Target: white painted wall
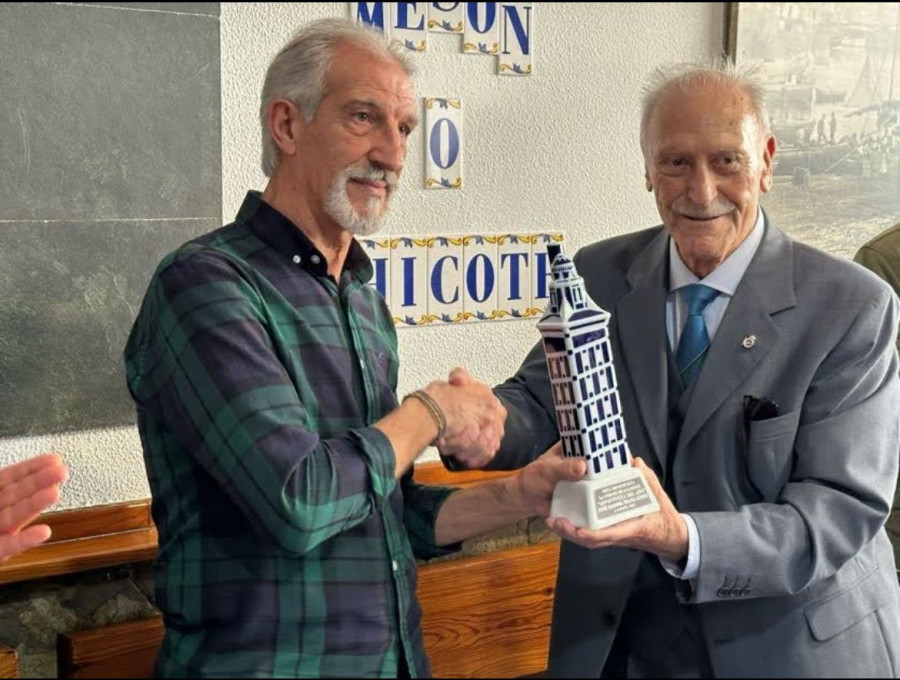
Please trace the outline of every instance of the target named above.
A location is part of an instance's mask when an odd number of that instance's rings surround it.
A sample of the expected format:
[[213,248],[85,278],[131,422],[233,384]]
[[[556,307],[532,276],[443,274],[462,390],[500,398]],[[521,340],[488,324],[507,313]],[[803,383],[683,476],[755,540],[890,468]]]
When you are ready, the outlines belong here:
[[[535,75],[523,78],[496,75],[496,58],[460,53],[460,36],[429,34],[428,52],[418,56],[418,95],[460,97],[464,106],[464,189],[455,191],[424,190],[423,138],[414,132],[402,189],[395,197],[385,233],[408,235],[423,234],[565,231],[569,253],[595,240],[657,224],[653,197],[644,190],[642,162],[638,144],[639,92],[643,77],[658,64],[704,57],[718,52],[723,41],[724,3],[537,3],[535,10]],[[263,189],[265,179],[259,168],[258,97],[267,63],[297,26],[319,17],[347,15],[348,3],[223,3],[221,7],[223,198],[224,222],[232,220],[248,188]],[[443,376],[455,365],[465,366],[479,379],[493,385],[509,376],[539,336],[532,320],[399,329],[401,360],[400,395]],[[149,493],[142,465],[139,439],[133,427],[39,437],[0,440],[0,462],[10,462],[48,449],[63,452],[73,472],[58,509],[80,507],[148,497]],[[431,450],[422,459],[435,458]]]

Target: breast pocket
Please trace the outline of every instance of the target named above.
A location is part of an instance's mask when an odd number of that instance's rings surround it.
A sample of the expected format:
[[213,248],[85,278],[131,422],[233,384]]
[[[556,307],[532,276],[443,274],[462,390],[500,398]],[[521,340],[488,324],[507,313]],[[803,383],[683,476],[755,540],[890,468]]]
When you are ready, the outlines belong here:
[[793,458],[792,454],[800,416],[800,409],[777,417],[750,423],[747,443],[746,460],[747,470],[749,478],[760,494],[764,502],[773,502],[779,497],[781,490],[789,479]]

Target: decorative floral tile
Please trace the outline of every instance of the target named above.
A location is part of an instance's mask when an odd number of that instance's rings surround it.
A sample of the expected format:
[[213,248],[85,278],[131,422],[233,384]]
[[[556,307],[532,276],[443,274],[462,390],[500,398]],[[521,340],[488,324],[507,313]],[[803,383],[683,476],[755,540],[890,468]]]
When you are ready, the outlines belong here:
[[390,271],[391,275],[391,296],[390,309],[396,325],[420,325],[427,322],[428,300],[427,271],[427,261],[428,257],[427,246],[428,237],[393,237],[390,239],[391,257]]
[[531,272],[533,235],[525,234],[503,234],[498,237],[498,255],[497,259],[498,285],[498,317],[505,319],[527,318],[530,314],[532,295],[532,281]]
[[457,323],[464,319],[463,288],[463,236],[435,236],[428,239],[428,322]]
[[550,273],[550,265],[547,252],[547,245],[551,243],[563,244],[564,240],[564,234],[560,232],[536,234],[532,246],[532,294],[531,315],[542,316],[548,301],[548,285]]
[[390,305],[391,300],[390,291],[391,285],[390,270],[391,258],[390,237],[374,238],[361,238],[357,239],[372,262],[374,273],[369,285],[376,289]]
[[386,35],[390,35],[391,18],[390,13],[390,5],[395,3],[379,2],[349,2],[350,16],[358,22],[374,26],[383,31]]
[[428,5],[428,30],[433,32],[462,34],[464,29],[465,2],[429,2]]
[[497,55],[499,51],[499,2],[466,2],[466,7],[463,46],[463,53]]
[[498,237],[486,235],[466,235],[463,240],[463,257],[462,286],[464,293],[464,321],[483,321],[498,319],[497,299],[498,301],[497,248]]
[[498,55],[498,74],[503,75],[517,75],[524,76],[531,75],[533,71],[533,48],[534,14],[533,3],[500,3],[500,49]]
[[408,50],[417,51],[425,51],[427,47],[427,23],[428,3],[420,2],[399,2],[392,3],[391,14],[391,37],[402,42]]
[[425,98],[425,187],[432,189],[459,189],[462,185],[462,152],[463,148],[462,125],[462,109],[461,100],[448,98]]

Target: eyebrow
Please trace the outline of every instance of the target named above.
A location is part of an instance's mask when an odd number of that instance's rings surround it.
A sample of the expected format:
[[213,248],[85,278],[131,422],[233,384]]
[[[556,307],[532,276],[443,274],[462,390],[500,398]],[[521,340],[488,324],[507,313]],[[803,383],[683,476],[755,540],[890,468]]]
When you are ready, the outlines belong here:
[[366,107],[381,110],[381,106],[373,100],[369,99],[354,99],[346,103],[343,108],[347,110],[356,108],[361,107]]
[[[380,112],[384,109],[379,103],[374,100],[368,99],[355,99],[348,102],[343,108],[347,112],[359,107],[364,107],[373,109]],[[419,123],[419,117],[414,113],[409,114],[411,115],[399,119],[401,123],[405,123],[411,127],[416,127]]]

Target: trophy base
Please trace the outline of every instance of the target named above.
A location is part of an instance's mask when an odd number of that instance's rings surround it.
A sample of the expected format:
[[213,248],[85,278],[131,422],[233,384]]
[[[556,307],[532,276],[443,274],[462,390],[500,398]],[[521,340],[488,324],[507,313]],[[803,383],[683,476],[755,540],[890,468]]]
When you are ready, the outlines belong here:
[[644,476],[638,468],[629,467],[603,473],[598,478],[558,482],[554,490],[550,513],[550,517],[565,517],[577,527],[592,529],[600,529],[636,517],[659,510],[659,506]]

